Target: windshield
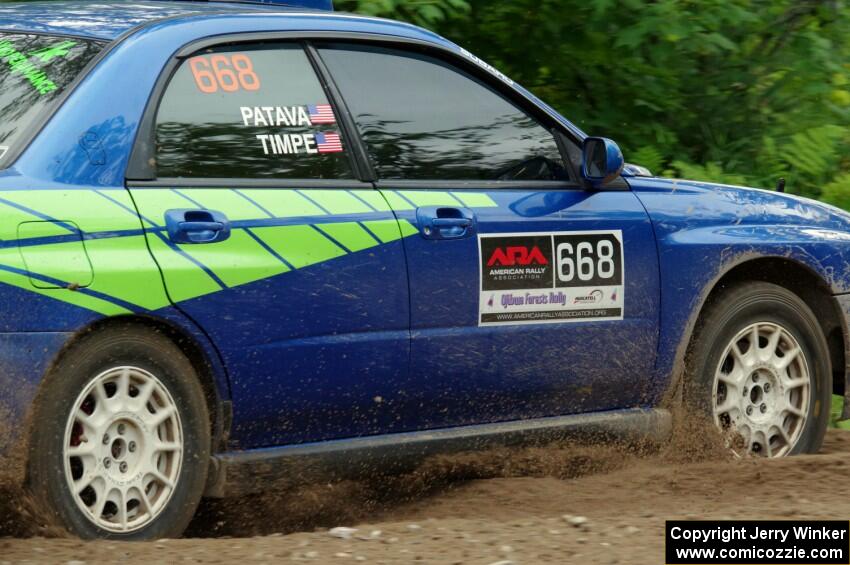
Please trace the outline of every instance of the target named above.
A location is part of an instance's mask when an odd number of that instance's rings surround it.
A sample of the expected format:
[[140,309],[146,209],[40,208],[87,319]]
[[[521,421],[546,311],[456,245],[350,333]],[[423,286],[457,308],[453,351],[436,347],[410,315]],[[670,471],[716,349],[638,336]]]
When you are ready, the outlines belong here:
[[8,165],[7,161],[21,144],[27,142],[27,134],[52,112],[53,104],[87,64],[104,47],[101,43],[74,38],[41,35],[0,33],[0,169]]

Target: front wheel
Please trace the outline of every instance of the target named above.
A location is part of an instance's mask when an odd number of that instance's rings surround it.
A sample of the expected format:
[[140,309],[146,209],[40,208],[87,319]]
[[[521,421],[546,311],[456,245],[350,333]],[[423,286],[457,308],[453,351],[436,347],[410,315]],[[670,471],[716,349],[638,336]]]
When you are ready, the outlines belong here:
[[727,436],[735,453],[772,457],[815,452],[820,448],[828,421],[831,375],[828,346],[817,319],[808,306],[797,296],[783,287],[764,282],[751,282],[738,284],[715,297],[699,320],[690,349],[685,394],[686,405],[708,415]]
[[83,538],[108,538],[140,540],[179,536],[192,517],[203,492],[209,456],[210,436],[205,396],[190,361],[169,339],[140,327],[110,328],[88,335],[64,353],[42,387],[37,403],[29,454],[30,488],[43,510],[71,532]]

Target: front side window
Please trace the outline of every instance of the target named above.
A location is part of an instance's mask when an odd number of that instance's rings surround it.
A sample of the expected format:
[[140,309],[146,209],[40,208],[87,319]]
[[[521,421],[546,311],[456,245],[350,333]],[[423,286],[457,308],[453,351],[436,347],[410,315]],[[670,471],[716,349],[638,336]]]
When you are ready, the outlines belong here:
[[0,33],[0,168],[6,165],[7,160],[25,139],[37,122],[46,118],[52,110],[54,103],[102,48],[103,44],[91,41],[43,35]]
[[338,128],[336,115],[305,53],[298,45],[256,45],[208,49],[183,61],[172,78],[161,101],[156,122],[156,168],[158,177],[231,178],[343,179],[352,177],[346,143]]
[[356,121],[380,179],[513,181],[520,180],[567,180],[568,176],[553,134],[534,119],[480,80],[438,59],[426,55],[381,47],[330,43],[319,50]]

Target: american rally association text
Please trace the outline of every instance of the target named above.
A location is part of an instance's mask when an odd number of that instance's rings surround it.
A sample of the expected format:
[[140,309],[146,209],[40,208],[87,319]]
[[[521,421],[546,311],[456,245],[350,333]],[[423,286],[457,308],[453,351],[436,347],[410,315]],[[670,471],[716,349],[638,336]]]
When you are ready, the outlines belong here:
[[698,542],[706,542],[719,541],[725,543],[734,540],[774,540],[786,542],[791,535],[793,540],[837,540],[846,539],[847,530],[823,527],[799,526],[793,526],[789,524],[789,528],[763,528],[759,526],[738,526],[688,529],[678,526],[671,528],[670,535],[672,539],[683,539]]

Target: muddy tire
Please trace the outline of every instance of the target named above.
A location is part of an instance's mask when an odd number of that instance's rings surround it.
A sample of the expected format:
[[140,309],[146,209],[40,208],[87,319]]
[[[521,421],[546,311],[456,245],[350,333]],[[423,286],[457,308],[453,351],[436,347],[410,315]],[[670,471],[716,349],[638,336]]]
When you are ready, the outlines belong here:
[[190,361],[168,338],[142,327],[113,327],[86,335],[64,353],[41,387],[35,408],[28,459],[28,485],[40,513],[78,537],[89,539],[150,540],[181,535],[191,519],[203,494],[210,452],[210,425],[204,394]]
[[746,282],[730,287],[710,300],[699,320],[689,350],[683,396],[686,412],[696,412],[707,416],[726,434],[730,445],[736,453],[773,457],[816,452],[821,446],[828,422],[831,390],[831,366],[827,343],[817,319],[809,307],[795,294],[780,286],[763,282]]

